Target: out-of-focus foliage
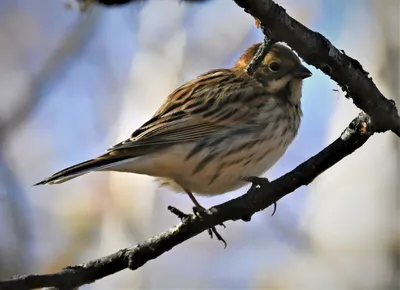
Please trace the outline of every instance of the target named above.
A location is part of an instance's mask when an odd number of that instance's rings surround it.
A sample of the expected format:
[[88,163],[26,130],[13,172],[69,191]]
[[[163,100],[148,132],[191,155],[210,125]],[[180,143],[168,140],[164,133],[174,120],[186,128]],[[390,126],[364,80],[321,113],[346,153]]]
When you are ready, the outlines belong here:
[[[58,170],[102,153],[104,149],[125,138],[138,126],[147,120],[175,87],[210,69],[230,66],[247,46],[262,40],[262,34],[254,27],[254,20],[231,1],[215,0],[197,4],[153,0],[111,8],[93,6],[81,13],[76,9],[67,9],[62,1],[2,0],[0,4],[0,84],[1,88],[0,127],[0,279],[31,272],[48,272],[105,255],[148,238],[176,224],[178,220],[165,209],[171,204],[189,212],[192,205],[187,196],[174,194],[165,189],[159,189],[150,177],[119,173],[94,173],[60,185],[32,187],[33,183]],[[205,233],[181,245],[135,272],[125,271],[85,287],[96,289],[218,289],[386,289],[399,287],[399,228],[400,158],[398,141],[390,134],[376,136],[364,148],[318,178],[315,183],[282,200],[274,217],[270,217],[270,210],[257,214],[250,223],[235,222],[220,231],[229,243],[226,250]],[[399,96],[399,1],[366,1],[280,0],[279,4],[298,20],[320,32],[361,62],[387,96]],[[314,76],[304,85],[304,117],[300,134],[285,156],[267,175],[271,179],[284,173],[331,142],[358,112],[351,103],[333,90],[337,86],[320,72],[313,69]],[[207,207],[244,193],[245,188],[233,193],[200,200]]]

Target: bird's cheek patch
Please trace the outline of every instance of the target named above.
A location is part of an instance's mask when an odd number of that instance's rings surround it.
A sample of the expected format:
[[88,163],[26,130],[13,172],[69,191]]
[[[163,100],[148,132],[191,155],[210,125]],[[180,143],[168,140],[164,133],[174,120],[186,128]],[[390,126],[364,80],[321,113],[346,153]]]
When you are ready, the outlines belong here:
[[276,93],[280,91],[285,88],[290,79],[288,76],[286,76],[279,79],[274,79],[269,81],[267,86],[266,88],[269,94],[270,93]]

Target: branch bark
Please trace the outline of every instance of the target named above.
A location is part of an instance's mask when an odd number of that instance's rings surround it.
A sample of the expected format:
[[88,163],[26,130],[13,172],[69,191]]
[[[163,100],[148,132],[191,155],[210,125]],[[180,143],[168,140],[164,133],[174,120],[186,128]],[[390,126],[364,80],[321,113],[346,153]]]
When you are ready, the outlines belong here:
[[343,132],[340,137],[319,153],[306,161],[288,173],[264,186],[260,187],[254,186],[245,194],[240,197],[210,208],[204,216],[189,215],[183,222],[163,233],[133,247],[124,249],[105,257],[91,261],[85,264],[68,267],[54,274],[20,276],[11,280],[0,282],[0,290],[20,290],[44,287],[56,287],[60,289],[69,289],[93,282],[97,280],[125,269],[136,270],[149,261],[158,257],[172,248],[210,228],[230,220],[234,221],[239,220],[244,216],[249,216],[270,206],[286,195],[300,187],[309,184],[320,174],[363,145],[374,132],[373,125],[369,116],[364,113],[360,113]]
[[267,29],[270,34],[266,36],[275,40],[285,42],[292,48],[309,64],[314,66],[322,71],[329,76],[341,86],[347,97],[352,98],[355,105],[371,116],[377,132],[382,132],[390,130],[400,137],[400,118],[397,109],[393,100],[388,100],[378,89],[369,75],[358,61],[345,54],[345,52],[336,48],[329,40],[319,33],[309,29],[288,15],[282,7],[277,4],[272,0],[233,0],[247,12],[260,21],[262,28]]

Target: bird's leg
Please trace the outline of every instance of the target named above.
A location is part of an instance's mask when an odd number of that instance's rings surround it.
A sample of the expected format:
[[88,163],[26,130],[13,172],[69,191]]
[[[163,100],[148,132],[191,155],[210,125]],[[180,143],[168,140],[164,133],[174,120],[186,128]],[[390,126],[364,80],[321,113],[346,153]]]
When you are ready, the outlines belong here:
[[[195,197],[192,192],[184,188],[185,191],[188,195],[192,201],[195,205],[193,208],[193,213],[199,216],[201,216],[204,212],[205,214],[206,209],[199,203]],[[208,233],[212,239],[214,234],[216,236],[218,240],[222,241],[225,245],[225,249],[227,245],[227,244],[225,240],[223,238],[218,232],[215,227],[213,227],[208,229]],[[222,223],[223,224],[219,224],[225,228],[226,226]]]
[[195,197],[192,192],[186,189],[183,190],[188,194],[189,197],[195,205],[195,207],[197,207],[199,212],[202,211],[204,212],[206,209],[202,206],[200,204]]
[[[188,195],[192,201],[195,205],[194,209],[193,207],[193,212],[196,214],[200,213],[205,211],[205,208],[200,205],[200,204],[195,197],[191,192],[187,190],[182,187]],[[168,210],[169,210],[179,218],[182,220],[182,221],[190,216],[189,214],[184,213],[178,209],[172,206],[168,206]]]
[[[185,191],[188,195],[192,201],[195,205],[194,209],[193,207],[193,212],[196,214],[201,214],[205,212],[206,210],[206,208],[205,208],[199,203],[195,197],[192,192],[186,189],[184,189]],[[223,224],[219,224],[225,228],[226,226],[222,223]]]
[[[271,182],[267,179],[269,178],[264,178],[253,176],[246,176],[248,177],[243,177],[242,180],[249,182],[253,183],[252,184],[251,190],[255,189],[258,186],[264,186],[270,183]],[[272,216],[275,214],[277,206],[277,204],[278,203],[274,202],[274,207],[273,212],[271,216]],[[251,217],[243,217],[242,219],[245,221],[250,221]]]

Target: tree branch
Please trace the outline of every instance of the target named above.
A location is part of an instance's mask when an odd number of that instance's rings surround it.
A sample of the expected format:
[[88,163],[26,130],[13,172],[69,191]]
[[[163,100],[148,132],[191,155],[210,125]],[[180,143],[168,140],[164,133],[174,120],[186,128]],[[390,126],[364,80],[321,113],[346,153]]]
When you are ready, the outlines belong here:
[[272,0],[234,0],[239,6],[243,8],[254,17],[260,21],[262,28],[267,28],[270,35],[266,35],[266,37],[285,42],[292,48],[309,64],[314,66],[322,71],[338,83],[346,94],[346,96],[352,98],[355,105],[371,116],[376,128],[377,132],[383,132],[391,129],[396,135],[400,137],[400,119],[397,109],[393,100],[386,99],[376,86],[358,61],[346,55],[344,51],[336,48],[329,40],[319,33],[309,29],[288,15],[282,7],[277,4]]
[[259,211],[263,210],[294,190],[310,183],[319,175],[345,157],[363,145],[374,132],[373,126],[369,116],[364,113],[360,113],[343,132],[339,138],[319,153],[298,166],[290,172],[262,187],[253,186],[247,193],[237,198],[211,208],[201,217],[194,215],[189,215],[183,222],[163,233],[133,247],[124,249],[105,257],[91,261],[85,264],[67,267],[59,272],[53,274],[20,276],[8,281],[0,282],[0,290],[21,290],[42,287],[56,287],[60,289],[69,289],[93,282],[97,280],[125,269],[136,270],[149,261],[156,258],[181,243],[197,235],[210,228],[230,220],[234,221],[240,219],[244,216],[250,216]]

